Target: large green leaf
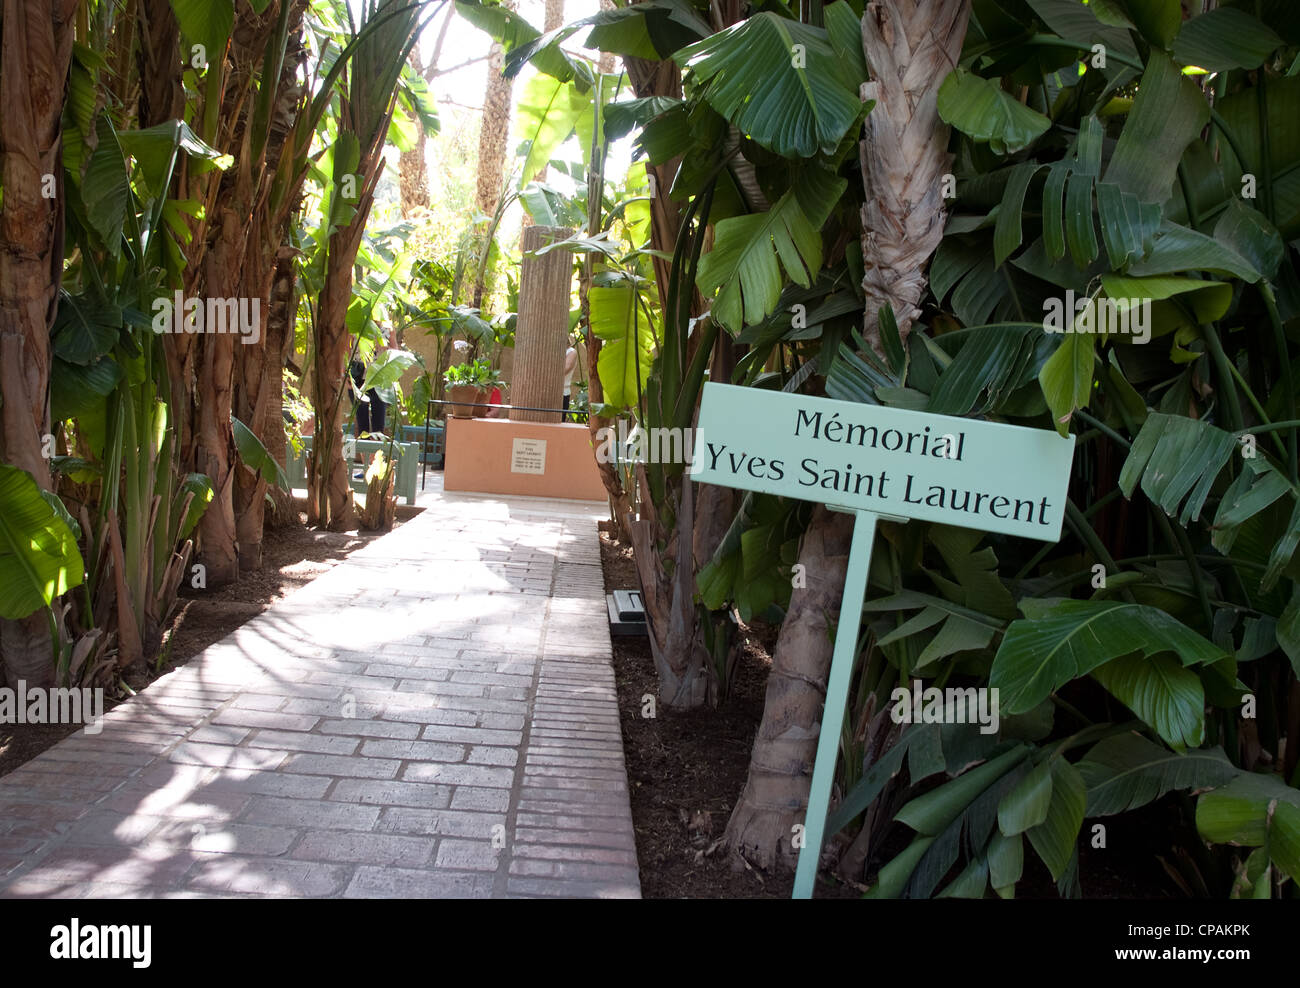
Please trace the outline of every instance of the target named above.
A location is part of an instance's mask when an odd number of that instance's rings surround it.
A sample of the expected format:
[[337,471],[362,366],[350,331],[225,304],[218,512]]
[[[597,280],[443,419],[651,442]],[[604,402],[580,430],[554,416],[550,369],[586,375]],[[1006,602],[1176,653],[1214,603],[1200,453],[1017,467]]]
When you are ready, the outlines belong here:
[[1044,165],[1035,161],[1021,162],[1012,168],[996,220],[994,238],[994,264],[999,266],[1018,249],[1023,240],[1022,219],[1024,200],[1030,181]]
[[1204,718],[1205,694],[1200,678],[1168,654],[1130,655],[1112,660],[1092,670],[1093,677],[1153,729],[1176,751],[1198,746],[1204,741],[1205,727]]
[[1078,0],[1025,0],[1028,4],[1052,31],[1062,38],[1077,43],[1081,49],[1086,49],[1095,44],[1103,44],[1106,50],[1120,53],[1131,57],[1136,55],[1136,49],[1128,31],[1119,26],[1122,22],[1109,17],[1105,22],[1099,19],[1100,12],[1106,8],[1100,4],[1085,5]]
[[852,64],[838,58],[823,29],[799,23],[765,10],[675,53],[673,58],[691,73],[688,79],[703,87],[703,97],[714,109],[754,141],[784,157],[811,157],[818,153],[831,154],[865,110],[858,89],[863,80],[854,76]]
[[107,248],[116,256],[120,255],[123,228],[128,211],[133,205],[126,160],[108,114],[101,114],[97,124],[98,145],[91,158],[81,185],[81,195],[85,206],[87,220]]
[[1103,241],[1111,267],[1122,271],[1133,259],[1144,257],[1151,248],[1154,236],[1160,226],[1162,211],[1159,204],[1141,202],[1136,194],[1122,190],[1117,184],[1102,182],[1096,184],[1097,205]]
[[1230,654],[1201,637],[1168,614],[1153,607],[1113,600],[1023,600],[1020,605],[1027,617],[1009,625],[993,663],[989,685],[999,689],[1001,709],[1008,714],[1023,713],[1031,709],[1064,684],[1089,673],[1109,661],[1138,652],[1147,657],[1164,652],[1176,652],[1184,666],[1217,662]]
[[864,610],[893,613],[920,606],[922,611],[882,635],[877,644],[885,648],[937,626],[937,630],[929,639],[915,661],[914,669],[921,669],[936,661],[964,651],[976,651],[986,648],[1001,625],[1000,621],[957,603],[915,591],[904,591],[864,603]]
[[[775,309],[785,284],[781,271],[800,286],[810,286],[822,264],[822,242],[820,226],[848,183],[842,178],[827,178],[787,192],[768,212],[725,219],[716,225],[714,247],[700,262],[697,283],[705,297],[718,293],[712,308],[715,321],[736,334],[746,325],[759,322]],[[805,202],[822,211],[810,217]]]
[[1300,790],[1288,786],[1277,776],[1242,772],[1226,785],[1201,795],[1196,808],[1196,822],[1199,833],[1206,840],[1217,843],[1228,843],[1253,847],[1267,847],[1272,861],[1294,879],[1300,880]]
[[1272,29],[1244,11],[1229,7],[1219,7],[1194,17],[1183,25],[1173,45],[1173,58],[1185,65],[1195,66],[1211,72],[1221,72],[1236,68],[1256,69],[1275,50],[1285,43]]
[[1050,805],[1044,822],[1026,832],[1029,841],[1048,868],[1054,881],[1060,881],[1074,853],[1086,806],[1086,797],[1084,783],[1075,767],[1063,758],[1055,758],[1051,761],[1052,771],[1052,793]]
[[1182,152],[1197,136],[1209,119],[1209,106],[1198,87],[1181,73],[1168,56],[1153,51],[1138,87],[1138,92],[1104,175],[1104,180],[1136,196],[1140,202],[1162,203],[1169,198]]
[[1063,436],[1068,434],[1070,421],[1075,411],[1086,407],[1090,403],[1094,374],[1095,352],[1095,336],[1088,332],[1069,332],[1064,335],[1061,344],[1042,366],[1038,378],[1043,395],[1050,411],[1057,431]]
[[1139,482],[1149,499],[1171,516],[1183,505],[1178,524],[1185,526],[1198,518],[1215,480],[1239,444],[1235,436],[1198,419],[1151,412],[1133,443],[1120,474],[1118,483],[1125,496],[1130,498]]
[[164,196],[170,184],[177,153],[183,151],[192,159],[212,162],[218,168],[224,170],[233,163],[233,157],[207,144],[182,120],[170,120],[147,129],[119,132],[118,137],[122,147],[135,161],[150,197]]
[[1286,251],[1281,235],[1258,210],[1248,207],[1238,198],[1232,198],[1216,222],[1213,232],[1213,239],[1246,259],[1252,267],[1267,279],[1272,279],[1277,273]]
[[594,286],[588,293],[591,330],[602,342],[597,368],[606,403],[618,407],[631,407],[636,405],[650,375],[653,359],[653,337],[647,316],[639,307],[639,301],[631,281],[624,280],[605,286]]
[[912,799],[895,814],[895,820],[905,824],[924,836],[937,836],[954,821],[973,800],[992,786],[997,780],[1023,762],[1030,752],[1030,747],[1018,745],[995,758],[966,772],[936,789]]
[[[1216,101],[1216,107],[1248,160],[1243,163],[1226,140],[1217,141],[1214,148],[1220,158],[1226,184],[1234,194],[1241,194],[1243,172],[1255,176],[1256,196],[1262,196],[1264,187],[1268,184],[1273,207],[1273,222],[1286,242],[1293,240],[1300,234],[1300,72],[1284,77],[1268,76],[1262,114],[1260,93],[1256,87],[1245,87]],[[1269,153],[1265,161],[1264,147]]]
[[51,375],[51,414],[54,421],[63,421],[69,418],[83,416],[97,405],[102,409],[104,398],[112,393],[124,376],[123,367],[111,356],[107,355],[86,366],[69,363],[56,356],[52,362]]
[[48,501],[30,474],[7,464],[0,464],[0,618],[14,620],[26,617],[83,582],[85,566],[74,533]]
[[847,794],[828,819],[826,829],[827,835],[835,835],[872,803],[890,780],[901,770],[904,756],[914,735],[919,733],[915,727],[903,735],[902,739],[870,766],[859,781]]
[[1105,816],[1137,809],[1172,791],[1222,785],[1237,774],[1237,769],[1228,761],[1221,748],[1174,753],[1133,731],[1107,738],[1095,745],[1076,766],[1085,782],[1088,796],[1087,816]]
[[1047,131],[1051,125],[1050,119],[1016,100],[994,81],[984,79],[958,67],[946,77],[938,92],[938,112],[944,121],[977,142],[988,142],[993,150],[1001,156],[1022,150]]
[[[1039,347],[1051,347],[1050,341],[1045,343],[1042,323],[1004,323],[969,328],[960,332],[965,339],[951,362],[942,372],[935,388],[931,391],[927,411],[939,414],[963,416],[996,408],[1007,395],[1032,379],[1037,372],[1035,357]],[[948,341],[959,334],[948,334],[939,341],[946,349]]]
[[61,292],[58,310],[51,332],[55,354],[64,361],[83,366],[94,362],[112,349],[125,325],[121,307],[104,300]]
[[[213,499],[214,491],[210,478],[203,474],[191,473],[185,476],[178,488],[176,502],[177,532],[178,538],[183,539],[188,537]],[[184,519],[178,518],[179,510],[183,505],[188,494],[193,495]]]
[[1021,836],[1008,837],[999,832],[995,832],[990,840],[987,852],[989,867],[989,881],[1000,897],[1009,898],[1014,895],[1014,888],[1023,873],[1023,840]]
[[1052,759],[1045,759],[1032,769],[1000,803],[998,809],[998,828],[1004,836],[1015,836],[1043,823],[1047,818],[1052,798]]
[[234,23],[234,0],[170,0],[183,36],[193,42],[200,43],[206,47],[209,63],[215,63],[222,57]]
[[1165,221],[1153,239],[1151,251],[1143,258],[1131,264],[1127,273],[1134,276],[1183,275],[1190,271],[1203,270],[1218,274],[1240,278],[1251,283],[1257,282],[1261,276],[1252,263],[1227,244],[1192,229]]
[[417,363],[417,357],[408,351],[390,348],[384,351],[381,356],[371,364],[360,390],[365,392],[372,388],[390,388],[399,381],[406,371]]
[[[1168,276],[1136,278],[1113,274],[1103,274],[1101,280],[1106,296],[1126,307],[1150,301],[1152,305],[1152,337],[1161,336],[1183,326],[1197,326],[1220,319],[1227,313],[1233,299],[1233,286],[1228,283],[1189,278]],[[1171,299],[1179,299],[1177,304],[1161,305]]]
[[545,167],[564,141],[572,134],[580,116],[593,113],[591,93],[581,93],[574,85],[540,73],[528,80],[516,106],[516,128],[523,140],[531,142],[519,183],[520,188],[527,184]]
[[236,417],[232,416],[231,421],[233,434],[240,459],[245,466],[256,473],[260,474],[267,483],[287,491],[292,487],[284,470],[250,429]]

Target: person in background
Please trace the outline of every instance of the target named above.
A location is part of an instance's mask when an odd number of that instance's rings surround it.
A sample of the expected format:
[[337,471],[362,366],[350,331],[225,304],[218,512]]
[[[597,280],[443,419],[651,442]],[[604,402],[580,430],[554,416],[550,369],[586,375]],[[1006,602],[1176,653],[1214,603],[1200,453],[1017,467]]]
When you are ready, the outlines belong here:
[[567,412],[570,406],[572,384],[576,369],[578,356],[576,350],[572,345],[566,349],[564,371],[565,369],[563,401],[562,406],[566,414],[562,415],[562,421],[569,421]]
[[[356,396],[360,391],[366,375],[366,367],[360,359],[352,359],[350,366],[350,371],[355,387],[353,392],[356,418],[356,435],[358,439],[368,433],[384,433],[387,407],[374,387],[366,392],[367,401],[358,400]],[[387,330],[376,346],[374,357],[378,359],[391,344]]]

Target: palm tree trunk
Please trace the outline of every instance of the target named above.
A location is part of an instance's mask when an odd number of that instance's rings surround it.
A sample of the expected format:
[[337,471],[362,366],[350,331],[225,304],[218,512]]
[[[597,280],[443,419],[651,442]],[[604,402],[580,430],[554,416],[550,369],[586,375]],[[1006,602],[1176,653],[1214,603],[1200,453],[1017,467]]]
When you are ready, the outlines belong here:
[[[503,190],[506,154],[511,120],[511,100],[513,80],[503,75],[504,57],[502,46],[494,41],[489,52],[486,86],[479,138],[476,201],[478,212],[489,218],[495,215]],[[482,255],[485,261],[477,268],[471,303],[474,308],[482,308],[484,295],[490,290],[489,255],[484,249],[483,237],[488,234],[480,231],[473,246],[474,256]],[[516,0],[503,0],[502,6],[511,11],[517,10]]]
[[[284,367],[293,346],[297,294],[296,249],[284,244],[276,254],[266,332],[268,354],[278,353],[279,357],[274,367],[274,384],[269,390],[266,434],[262,439],[269,453],[282,467],[287,467],[287,443],[284,425],[283,404]],[[299,526],[300,520],[290,491],[274,488],[270,491],[272,506],[272,527]]]
[[[280,288],[282,303],[293,297],[293,249],[285,247],[298,199],[296,187],[273,204],[272,188],[289,133],[305,108],[298,76],[304,0],[294,0],[290,10],[284,57],[278,81],[263,80],[261,85],[276,85],[261,161],[253,162],[247,172],[254,176],[242,274],[241,296],[260,300],[260,331],[257,343],[237,347],[233,401],[233,412],[254,434],[281,466],[285,466],[282,406],[283,371],[288,339],[292,334],[292,313],[276,307],[275,289]],[[260,475],[241,464],[235,473],[234,512],[241,571],[260,569],[268,483]],[[276,489],[273,502],[285,521],[297,519],[289,493]],[[252,126],[247,101],[244,107],[246,126]],[[287,277],[290,282],[286,293],[283,282]]]
[[[941,238],[944,222],[941,177],[949,168],[948,129],[937,116],[937,90],[959,57],[970,11],[970,0],[877,0],[868,4],[862,21],[863,45],[872,79],[862,96],[877,101],[866,122],[860,157],[867,204],[862,211],[866,300],[864,336],[879,351],[878,313],[885,303],[893,306],[902,335],[910,330],[926,287],[925,266]],[[809,586],[795,592],[775,648],[765,704],[745,788],[723,836],[731,851],[762,868],[793,867],[797,855],[791,845],[791,827],[804,816],[833,647],[825,617],[838,613],[846,571],[850,520],[818,507],[801,544],[800,558]]]
[[[63,220],[61,118],[72,49],[78,0],[54,0],[41,3],[3,0],[0,9],[0,186],[4,192],[0,211],[0,460],[29,472],[43,490],[50,487],[49,463],[43,454],[50,425],[48,400],[50,363],[49,333],[54,318],[63,263]],[[44,614],[18,621],[0,620],[0,661],[9,679],[44,685],[53,679],[53,648]],[[46,177],[58,184],[51,191]]]
[[792,594],[791,604],[777,642],[768,679],[763,716],[754,744],[744,791],[730,819],[724,837],[730,849],[752,865],[769,871],[794,865],[797,855],[792,843],[794,825],[802,822],[806,807],[832,647],[828,620],[838,612],[847,565],[852,529],[852,517],[817,507],[801,544],[799,562],[805,566],[807,586]]
[[[970,0],[877,0],[868,4],[862,22],[863,46],[872,81],[863,86],[863,100],[876,99],[876,108],[867,116],[860,156],[866,199],[862,212],[865,293],[864,338],[879,351],[878,316],[884,304],[892,306],[903,340],[916,317],[927,285],[926,267],[942,238],[945,219],[942,176],[950,170],[951,158],[947,151],[949,129],[937,112],[937,89],[958,61],[970,12]],[[926,66],[924,74],[916,72],[917,63]]]

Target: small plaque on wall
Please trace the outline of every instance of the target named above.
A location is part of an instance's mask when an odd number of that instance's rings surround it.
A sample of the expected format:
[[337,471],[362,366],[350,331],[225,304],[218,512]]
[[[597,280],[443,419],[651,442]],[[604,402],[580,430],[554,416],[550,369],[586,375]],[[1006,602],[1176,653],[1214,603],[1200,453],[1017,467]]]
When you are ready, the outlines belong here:
[[541,475],[545,473],[546,451],[547,441],[540,439],[514,438],[512,449],[511,472],[517,473]]

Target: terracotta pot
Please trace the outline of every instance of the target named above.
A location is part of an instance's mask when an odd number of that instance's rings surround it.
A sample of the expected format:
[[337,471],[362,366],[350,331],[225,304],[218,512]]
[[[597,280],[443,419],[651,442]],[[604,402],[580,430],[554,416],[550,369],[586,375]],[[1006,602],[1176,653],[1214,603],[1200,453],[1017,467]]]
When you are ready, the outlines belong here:
[[[486,388],[479,388],[477,397],[474,400],[481,405],[486,406],[491,394],[490,389]],[[491,410],[489,407],[475,407],[473,410],[473,417],[478,418],[486,418]]]
[[466,419],[474,417],[475,410],[472,403],[480,401],[479,395],[480,389],[474,385],[463,384],[446,387],[446,396],[448,401],[453,402],[451,406],[451,418]]

